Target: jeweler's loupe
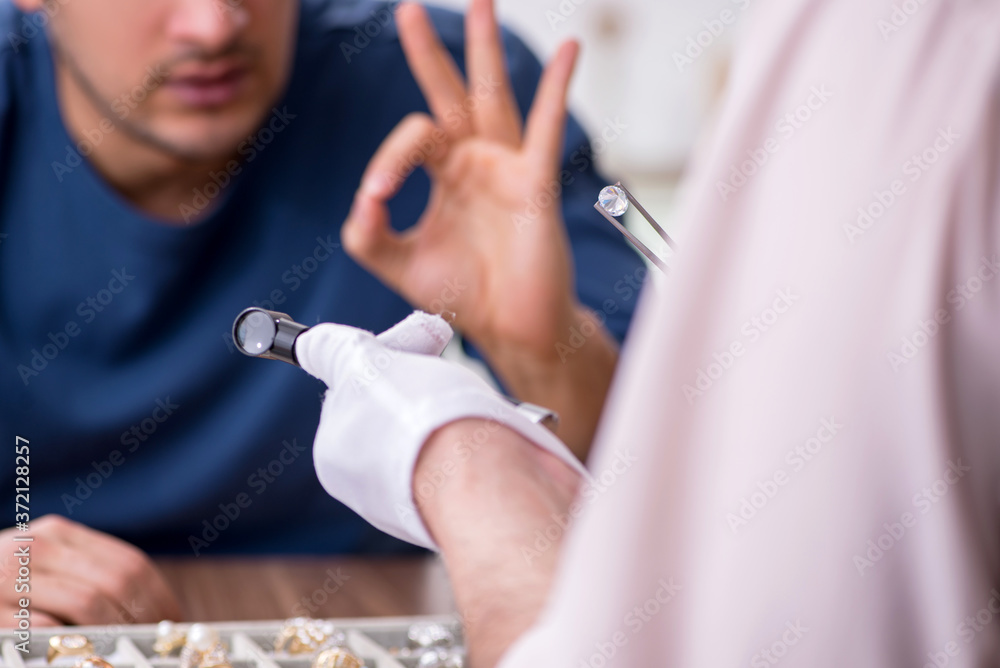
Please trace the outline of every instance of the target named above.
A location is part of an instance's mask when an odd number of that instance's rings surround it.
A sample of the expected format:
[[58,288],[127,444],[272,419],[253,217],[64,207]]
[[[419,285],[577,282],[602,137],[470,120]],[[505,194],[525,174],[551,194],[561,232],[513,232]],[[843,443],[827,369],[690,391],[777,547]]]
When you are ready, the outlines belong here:
[[256,308],[248,308],[238,315],[233,326],[233,339],[240,352],[251,357],[283,361],[299,367],[294,348],[295,341],[299,335],[310,328],[294,321],[287,314]]

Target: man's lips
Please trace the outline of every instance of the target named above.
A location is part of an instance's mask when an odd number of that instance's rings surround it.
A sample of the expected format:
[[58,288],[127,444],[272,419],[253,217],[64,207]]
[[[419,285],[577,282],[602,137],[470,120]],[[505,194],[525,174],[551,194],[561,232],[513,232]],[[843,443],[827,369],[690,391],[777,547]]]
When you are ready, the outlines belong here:
[[230,103],[239,96],[248,78],[249,68],[245,65],[230,62],[186,67],[171,73],[165,82],[165,87],[172,92],[184,106],[199,108],[207,108],[224,106]]

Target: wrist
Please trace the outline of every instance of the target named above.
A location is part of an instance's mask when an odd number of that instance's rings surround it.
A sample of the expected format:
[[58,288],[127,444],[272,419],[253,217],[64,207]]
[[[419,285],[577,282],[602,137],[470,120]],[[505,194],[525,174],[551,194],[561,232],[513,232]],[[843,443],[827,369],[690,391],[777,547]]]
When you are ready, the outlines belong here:
[[606,330],[600,316],[581,306],[576,306],[560,327],[558,332],[543,349],[509,345],[499,351],[485,351],[487,358],[503,383],[514,397],[552,410],[560,416],[557,434],[582,462],[586,460],[618,358],[618,344]]
[[592,311],[575,302],[570,302],[555,310],[549,325],[539,328],[540,332],[532,337],[501,336],[497,337],[484,337],[482,341],[475,341],[491,365],[506,383],[515,386],[539,384],[548,384],[552,379],[562,377],[567,366],[581,349],[586,348],[594,337],[601,338],[604,330],[603,325]]

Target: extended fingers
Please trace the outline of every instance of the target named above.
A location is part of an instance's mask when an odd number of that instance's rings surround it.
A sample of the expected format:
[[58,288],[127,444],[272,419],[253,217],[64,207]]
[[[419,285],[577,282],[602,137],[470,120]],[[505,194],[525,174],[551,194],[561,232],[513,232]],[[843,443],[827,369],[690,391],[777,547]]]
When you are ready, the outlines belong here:
[[432,113],[442,126],[447,122],[449,135],[454,138],[461,138],[472,133],[472,125],[466,114],[456,114],[462,107],[467,94],[462,75],[450,54],[441,41],[431,22],[426,9],[414,3],[407,2],[399,6],[396,17],[400,38],[409,67],[422,91]]
[[547,172],[554,172],[559,166],[564,142],[568,91],[579,52],[579,44],[571,41],[562,45],[555,56],[545,69],[527,123],[525,138],[525,150],[531,155],[533,160],[543,164]]
[[515,147],[520,144],[522,120],[511,87],[499,26],[496,19],[493,0],[472,0],[466,16],[466,59],[469,77],[469,96],[475,98],[473,121],[477,136],[493,139]]

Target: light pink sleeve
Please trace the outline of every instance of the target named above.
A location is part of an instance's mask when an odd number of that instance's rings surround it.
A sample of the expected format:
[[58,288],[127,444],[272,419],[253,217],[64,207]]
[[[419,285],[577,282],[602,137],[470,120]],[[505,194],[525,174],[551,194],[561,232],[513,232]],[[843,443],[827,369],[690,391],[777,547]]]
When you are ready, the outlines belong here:
[[[538,624],[506,655],[505,668],[800,666],[962,666],[998,665],[1000,654],[1000,547],[998,521],[1000,446],[1000,2],[991,0],[774,0],[754,6],[717,133],[691,175],[684,210],[689,233],[663,290],[647,293],[603,422],[592,469],[600,485],[585,490],[567,541],[552,599]],[[541,537],[523,550],[526,560],[546,546]]]

